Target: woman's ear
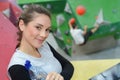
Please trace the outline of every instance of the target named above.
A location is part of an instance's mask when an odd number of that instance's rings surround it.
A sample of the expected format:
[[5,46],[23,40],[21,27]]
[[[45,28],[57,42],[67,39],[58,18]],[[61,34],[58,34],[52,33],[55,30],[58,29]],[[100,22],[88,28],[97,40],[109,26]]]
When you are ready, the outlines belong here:
[[23,31],[25,27],[24,21],[22,20],[20,20],[19,23],[19,27],[21,31]]

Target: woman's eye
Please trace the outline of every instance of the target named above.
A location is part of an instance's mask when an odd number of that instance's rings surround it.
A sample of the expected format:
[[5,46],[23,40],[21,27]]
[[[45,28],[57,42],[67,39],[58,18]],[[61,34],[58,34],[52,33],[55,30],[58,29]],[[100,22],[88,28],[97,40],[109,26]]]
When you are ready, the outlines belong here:
[[51,29],[46,29],[47,32],[50,32]]
[[41,30],[41,27],[37,26],[35,27],[39,30]]

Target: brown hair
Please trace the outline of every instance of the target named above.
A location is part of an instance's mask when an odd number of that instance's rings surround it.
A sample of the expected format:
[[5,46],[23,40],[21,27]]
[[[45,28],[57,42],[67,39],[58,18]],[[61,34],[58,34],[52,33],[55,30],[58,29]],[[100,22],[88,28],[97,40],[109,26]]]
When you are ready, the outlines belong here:
[[73,25],[72,23],[72,27],[74,30],[77,26],[75,22]]
[[19,27],[19,21],[22,20],[24,21],[25,25],[26,25],[33,20],[36,16],[35,14],[43,14],[47,15],[51,20],[51,15],[49,11],[47,9],[40,5],[36,4],[28,4],[30,5],[26,5],[25,9],[24,7],[22,14],[21,12],[21,16],[20,16],[17,24],[19,32],[17,33],[19,37],[18,40],[19,42],[17,46],[16,46],[17,48],[20,44],[20,43],[22,36],[22,32]]

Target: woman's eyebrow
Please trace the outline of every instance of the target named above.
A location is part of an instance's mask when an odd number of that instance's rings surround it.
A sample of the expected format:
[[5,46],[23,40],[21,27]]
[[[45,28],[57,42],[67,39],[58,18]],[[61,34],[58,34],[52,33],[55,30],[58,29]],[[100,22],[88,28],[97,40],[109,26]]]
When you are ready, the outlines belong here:
[[43,28],[43,25],[39,23],[37,23],[38,26],[42,26]]
[[[37,25],[42,27],[45,26],[39,23],[37,23]],[[51,26],[47,27],[51,29]]]

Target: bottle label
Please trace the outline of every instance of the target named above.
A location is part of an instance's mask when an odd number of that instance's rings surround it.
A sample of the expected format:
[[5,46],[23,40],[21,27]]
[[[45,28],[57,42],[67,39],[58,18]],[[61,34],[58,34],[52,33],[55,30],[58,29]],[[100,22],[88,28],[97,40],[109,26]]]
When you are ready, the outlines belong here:
[[45,80],[47,75],[47,74],[42,68],[34,66],[31,66],[33,67],[29,69],[33,72],[32,76],[34,73],[34,75],[36,79],[37,80]]

